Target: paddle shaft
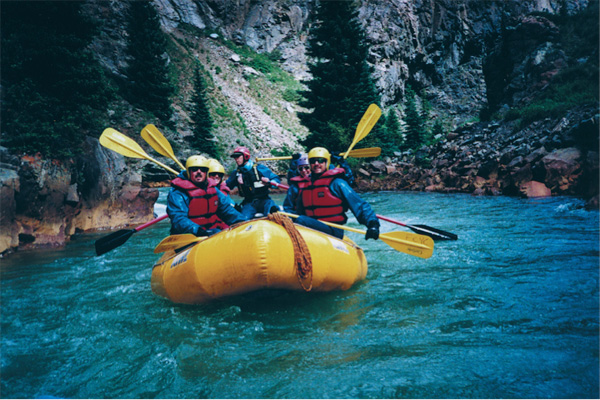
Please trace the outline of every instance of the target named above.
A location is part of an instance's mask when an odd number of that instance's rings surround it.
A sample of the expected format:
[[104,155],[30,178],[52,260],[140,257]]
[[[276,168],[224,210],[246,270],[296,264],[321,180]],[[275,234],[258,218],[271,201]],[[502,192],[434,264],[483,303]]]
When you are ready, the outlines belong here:
[[[423,244],[401,239],[395,238],[390,238],[385,235],[387,234],[379,234],[380,238],[383,240],[389,240],[409,246],[426,249],[430,249],[430,247]],[[366,231],[350,227],[329,222],[325,221],[319,220],[319,222],[332,227],[365,235]],[[297,215],[281,211],[278,212],[282,214],[294,218],[300,217]],[[405,234],[410,235],[417,237],[418,235],[413,234],[405,232]]]
[[169,214],[165,214],[155,219],[141,225],[135,228],[134,228],[136,232],[138,232],[146,228],[163,220],[167,218]]

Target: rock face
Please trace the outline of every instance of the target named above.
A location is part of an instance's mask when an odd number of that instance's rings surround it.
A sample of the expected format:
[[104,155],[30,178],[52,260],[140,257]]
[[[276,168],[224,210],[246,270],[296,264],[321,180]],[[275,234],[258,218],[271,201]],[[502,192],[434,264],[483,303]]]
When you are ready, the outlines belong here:
[[74,233],[92,230],[98,227],[115,227],[146,222],[153,218],[152,207],[158,196],[158,190],[141,187],[141,175],[129,173],[122,156],[101,147],[97,139],[88,138],[88,151],[85,157],[66,163],[42,159],[38,156],[24,156],[20,158],[9,155],[5,148],[1,148],[0,181],[0,220],[2,224],[0,235],[0,254],[15,248],[43,247],[63,245]]

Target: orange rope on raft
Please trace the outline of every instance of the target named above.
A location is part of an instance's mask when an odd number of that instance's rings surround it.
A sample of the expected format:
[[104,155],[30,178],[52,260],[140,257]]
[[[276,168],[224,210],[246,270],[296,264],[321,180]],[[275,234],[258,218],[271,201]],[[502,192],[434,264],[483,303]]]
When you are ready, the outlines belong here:
[[[273,213],[268,215],[268,219],[284,227],[288,233],[292,242],[294,250],[294,263],[296,267],[296,273],[299,281],[302,287],[305,291],[310,291],[312,288],[312,280],[313,276],[312,261],[310,253],[305,241],[290,218],[278,213]],[[308,280],[308,286],[304,283]]]

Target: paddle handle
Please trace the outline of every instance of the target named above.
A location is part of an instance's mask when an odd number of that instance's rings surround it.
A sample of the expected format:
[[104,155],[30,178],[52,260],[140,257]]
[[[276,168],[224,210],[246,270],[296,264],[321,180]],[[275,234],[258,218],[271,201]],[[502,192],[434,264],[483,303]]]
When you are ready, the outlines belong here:
[[377,218],[378,218],[385,221],[393,223],[399,225],[403,226],[407,226],[407,225],[401,222],[384,216],[377,214],[376,213]]
[[271,185],[273,185],[273,186],[287,190],[289,189],[289,186],[272,181],[270,181]]
[[157,223],[167,218],[169,214],[165,214],[155,219],[143,224],[138,226],[139,227],[134,228],[136,232],[138,232],[143,229],[147,228],[147,227]]

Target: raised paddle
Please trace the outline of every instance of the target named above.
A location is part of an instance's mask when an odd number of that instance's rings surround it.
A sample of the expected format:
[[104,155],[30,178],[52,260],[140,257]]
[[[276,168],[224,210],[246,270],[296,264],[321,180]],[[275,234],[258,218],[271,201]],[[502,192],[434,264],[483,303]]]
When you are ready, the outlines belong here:
[[365,137],[366,137],[380,117],[381,115],[381,109],[375,104],[371,104],[361,119],[356,129],[354,138],[350,146],[346,152],[343,156],[344,160],[348,157],[350,152],[357,143]]
[[166,214],[155,219],[141,225],[133,229],[125,229],[114,232],[96,241],[95,244],[96,254],[99,256],[120,246],[126,242],[133,234],[154,224],[167,218],[169,216]]
[[156,126],[152,124],[148,124],[142,129],[141,134],[142,138],[155,150],[160,154],[169,158],[174,161],[180,166],[182,170],[186,169],[185,167],[175,156],[171,145],[164,135],[160,131]]
[[141,147],[141,146],[131,139],[112,128],[106,128],[103,132],[99,140],[101,145],[127,157],[138,158],[142,158],[153,162],[177,176],[178,172],[156,160],[149,156]]
[[[409,225],[393,219],[377,214],[376,213],[377,218],[389,222],[402,226],[406,227],[419,234],[428,236],[435,240],[457,240],[458,236],[455,234],[431,227],[424,225]],[[280,188],[287,190],[289,186],[271,181],[270,183],[274,186]]]
[[399,225],[404,226],[419,234],[426,235],[436,240],[458,240],[458,235],[438,229],[430,227],[426,225],[412,225],[406,224],[396,220],[378,214],[376,215],[379,219]]
[[[434,247],[434,243],[431,237],[423,235],[419,235],[407,232],[401,232],[391,232],[380,234],[379,239],[393,248],[398,251],[411,255],[426,259],[432,255]],[[324,221],[319,221],[329,226],[340,229],[362,234],[366,234],[366,231]],[[298,215],[293,214],[281,211],[278,212],[282,214],[294,218],[298,218]]]
[[154,253],[158,254],[163,252],[175,250],[189,245],[195,243],[200,242],[208,238],[206,237],[198,237],[193,234],[179,234],[177,235],[171,235],[162,240],[154,249]]
[[[355,158],[361,158],[378,157],[381,153],[381,147],[372,147],[370,148],[355,149],[350,151],[349,156]],[[291,160],[293,156],[281,156],[277,157],[272,157],[256,158],[256,161],[260,161],[283,160]],[[346,153],[341,153],[338,155],[342,156]]]

